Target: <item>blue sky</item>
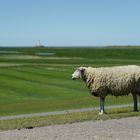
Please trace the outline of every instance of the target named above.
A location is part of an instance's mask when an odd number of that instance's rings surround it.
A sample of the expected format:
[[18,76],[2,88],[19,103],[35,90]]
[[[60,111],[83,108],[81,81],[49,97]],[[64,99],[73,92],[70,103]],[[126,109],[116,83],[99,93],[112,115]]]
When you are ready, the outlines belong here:
[[0,46],[32,46],[36,44],[38,39],[43,44],[49,46],[93,46],[116,45],[140,45],[140,0],[0,0]]

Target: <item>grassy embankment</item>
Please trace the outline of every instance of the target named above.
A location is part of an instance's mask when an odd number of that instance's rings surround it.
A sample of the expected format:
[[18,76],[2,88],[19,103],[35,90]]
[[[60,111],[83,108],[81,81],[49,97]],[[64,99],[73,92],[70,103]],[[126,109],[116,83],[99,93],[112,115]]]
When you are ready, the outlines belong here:
[[0,120],[0,131],[4,130],[19,129],[19,130],[25,128],[30,129],[30,128],[46,126],[53,125],[62,124],[78,122],[93,120],[101,120],[114,119],[118,119],[122,118],[135,116],[136,117],[140,116],[140,112],[131,112],[131,108],[124,108],[122,109],[113,109],[107,110],[107,114],[102,115],[98,115],[98,111],[90,111],[74,113],[70,113],[58,115],[53,115],[46,117],[37,117],[25,118],[10,120]]
[[[94,107],[99,106],[99,99],[91,96],[88,91],[83,82],[79,81],[71,81],[71,75],[75,68],[79,66],[93,66],[97,67],[102,66],[113,66],[117,65],[140,64],[140,47],[117,47],[115,48],[111,47],[109,48],[44,48],[40,49],[34,48],[0,48],[0,116],[22,114],[53,111],[59,110],[74,109],[79,108]],[[47,117],[24,119],[10,120],[4,121],[0,121],[0,129],[9,129],[20,128],[25,127],[30,125],[34,126],[38,126],[71,122],[94,119],[112,118],[116,116],[124,116],[139,115],[139,113],[132,113],[132,107],[128,110],[124,109],[123,113],[118,113],[121,111],[116,111],[117,113],[112,112],[102,117],[97,116],[97,112],[74,113],[70,114],[63,115],[59,115]],[[131,95],[126,97],[119,97],[117,98],[108,96],[106,100],[106,105],[125,104],[132,103],[132,99]]]
[[[121,47],[113,48],[109,48],[44,48],[40,49],[34,48],[0,48],[0,116],[9,115],[23,114],[39,112],[43,112],[60,110],[73,109],[80,108],[93,107],[99,106],[99,99],[91,96],[88,90],[85,86],[83,82],[79,81],[71,81],[71,75],[75,68],[79,66],[97,66],[95,67],[104,66],[124,65],[131,64],[139,64],[140,60],[140,48],[136,47]],[[131,95],[127,97],[119,97],[117,98],[108,96],[106,100],[106,105],[125,104],[132,103],[132,99]]]

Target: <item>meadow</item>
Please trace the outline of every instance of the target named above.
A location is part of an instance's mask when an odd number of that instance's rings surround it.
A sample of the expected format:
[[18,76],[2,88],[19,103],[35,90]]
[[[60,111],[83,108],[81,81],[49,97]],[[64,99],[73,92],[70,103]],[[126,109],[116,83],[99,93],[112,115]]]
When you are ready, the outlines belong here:
[[[41,112],[58,111],[62,110],[95,107],[99,106],[99,98],[91,96],[89,92],[84,83],[79,80],[75,81],[71,81],[71,75],[76,68],[80,66],[89,66],[98,67],[124,65],[133,64],[140,65],[140,47],[127,47],[123,46],[117,47],[113,47],[94,48],[88,47],[58,47],[60,48],[52,47],[41,48],[25,47],[17,47],[13,48],[3,47],[0,48],[0,116],[1,116],[32,113]],[[115,98],[117,97],[107,96],[105,105],[127,104],[132,103],[132,98],[130,94],[129,96],[121,97]]]

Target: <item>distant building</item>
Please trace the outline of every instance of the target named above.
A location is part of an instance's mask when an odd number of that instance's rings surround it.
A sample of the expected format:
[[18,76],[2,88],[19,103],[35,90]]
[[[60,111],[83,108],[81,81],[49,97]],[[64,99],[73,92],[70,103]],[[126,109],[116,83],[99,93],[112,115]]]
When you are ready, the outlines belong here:
[[37,48],[44,48],[45,46],[40,43],[40,40],[38,40],[38,43],[34,46]]

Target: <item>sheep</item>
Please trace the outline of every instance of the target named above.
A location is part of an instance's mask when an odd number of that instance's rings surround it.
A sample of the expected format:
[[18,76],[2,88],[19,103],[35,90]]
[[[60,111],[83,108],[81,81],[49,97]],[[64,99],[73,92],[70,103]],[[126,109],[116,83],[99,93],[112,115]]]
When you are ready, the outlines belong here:
[[139,94],[140,96],[140,66],[134,65],[130,65],[126,66],[122,66],[106,67],[95,68],[89,67],[80,67],[72,74],[72,78],[73,80],[77,79],[81,79],[85,82],[87,87],[89,88],[90,92],[93,96],[100,97],[100,110],[99,114],[101,115],[105,112],[104,107],[105,98],[108,94],[118,97],[116,96],[121,96],[130,94],[131,93],[133,97],[134,107],[133,111],[136,112],[138,111],[138,102],[137,98]]

